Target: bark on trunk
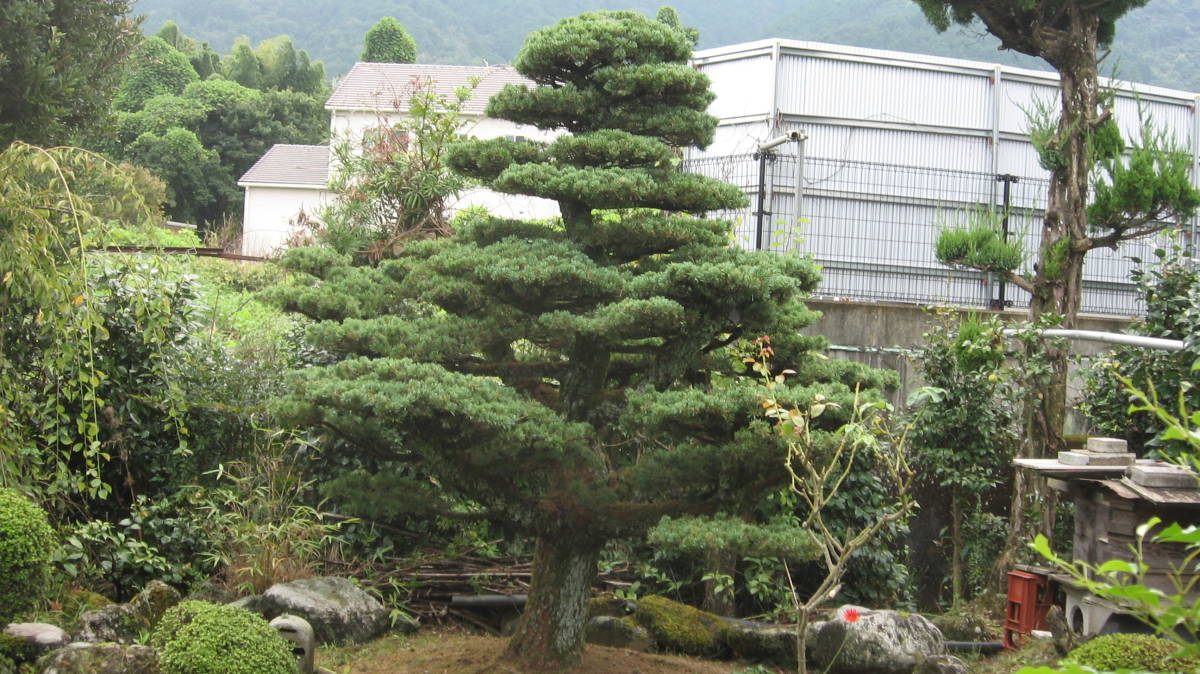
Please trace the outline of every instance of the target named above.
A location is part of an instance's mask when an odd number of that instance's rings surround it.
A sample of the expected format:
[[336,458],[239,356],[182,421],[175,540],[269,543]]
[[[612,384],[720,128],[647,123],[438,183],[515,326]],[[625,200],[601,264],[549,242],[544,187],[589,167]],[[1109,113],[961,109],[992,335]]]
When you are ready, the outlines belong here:
[[[733,587],[729,586],[722,589],[722,584],[715,579],[711,578],[704,583],[705,594],[703,602],[703,609],[716,615],[725,616],[734,616],[735,612]],[[737,556],[729,551],[721,550],[711,550],[706,553],[705,568],[706,572],[712,574],[719,574],[733,578],[736,573]]]
[[[1055,138],[1051,141],[1059,162],[1052,173],[1030,308],[1031,320],[1048,313],[1063,316],[1063,328],[1074,328],[1081,303],[1083,262],[1087,249],[1076,244],[1087,239],[1087,202],[1093,163],[1087,141],[1101,119],[1097,57],[1099,20],[1095,12],[1068,6],[1069,28],[1052,34],[1033,32],[1038,42],[1033,53],[1046,59],[1060,74],[1061,113]],[[1025,403],[1026,437],[1021,456],[1035,458],[1053,457],[1066,448],[1062,437],[1066,413],[1068,349],[1051,347],[1046,350],[1052,373],[1040,396],[1028,396]],[[1032,493],[1044,511],[1056,504],[1044,481],[1018,478],[1014,480],[1007,550],[997,563],[1006,564],[1015,561],[1017,547],[1031,538],[1030,528],[1035,525],[1050,539],[1052,516],[1033,523],[1025,508]]]
[[532,583],[520,623],[507,648],[507,653],[525,672],[566,672],[578,662],[583,649],[591,584],[596,574],[599,551],[596,547],[565,545],[557,541],[542,538],[537,540],[532,567]]

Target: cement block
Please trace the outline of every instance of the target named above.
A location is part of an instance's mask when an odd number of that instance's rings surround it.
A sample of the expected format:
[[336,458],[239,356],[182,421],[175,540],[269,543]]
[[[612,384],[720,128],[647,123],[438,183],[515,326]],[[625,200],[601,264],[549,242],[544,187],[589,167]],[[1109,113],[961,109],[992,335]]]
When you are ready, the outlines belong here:
[[1136,457],[1131,453],[1099,453],[1082,450],[1059,452],[1058,461],[1064,465],[1087,466],[1125,466],[1133,464]]
[[1089,455],[1081,451],[1063,451],[1058,453],[1058,462],[1066,465],[1088,465]]
[[1090,437],[1087,440],[1086,450],[1091,452],[1106,453],[1124,453],[1128,452],[1127,440],[1114,438]]
[[1200,488],[1200,483],[1195,473],[1185,469],[1169,465],[1134,465],[1129,472],[1130,478],[1134,483],[1145,487],[1156,488],[1195,489]]

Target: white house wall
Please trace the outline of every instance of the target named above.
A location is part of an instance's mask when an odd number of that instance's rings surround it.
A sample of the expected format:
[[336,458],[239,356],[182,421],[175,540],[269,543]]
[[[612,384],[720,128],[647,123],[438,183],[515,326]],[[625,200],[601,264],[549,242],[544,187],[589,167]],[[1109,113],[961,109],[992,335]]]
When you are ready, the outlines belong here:
[[245,187],[245,209],[242,251],[244,255],[268,256],[283,244],[296,229],[295,224],[301,212],[310,218],[315,218],[319,210],[330,202],[330,194],[325,190],[313,188],[305,189],[255,186],[251,185]]
[[[557,202],[521,195],[502,194],[481,188],[464,191],[450,206],[451,213],[469,207],[483,207],[499,217],[512,218],[545,219],[559,216]],[[334,110],[331,116],[331,128],[335,142],[350,142],[353,147],[360,147],[364,132],[369,129],[397,123],[404,117],[398,113],[386,114],[368,111]],[[547,142],[558,136],[560,132],[544,131],[532,126],[519,124],[506,120],[484,117],[466,117],[461,131],[465,136],[484,140],[509,136]],[[337,170],[336,153],[330,153],[330,176]]]

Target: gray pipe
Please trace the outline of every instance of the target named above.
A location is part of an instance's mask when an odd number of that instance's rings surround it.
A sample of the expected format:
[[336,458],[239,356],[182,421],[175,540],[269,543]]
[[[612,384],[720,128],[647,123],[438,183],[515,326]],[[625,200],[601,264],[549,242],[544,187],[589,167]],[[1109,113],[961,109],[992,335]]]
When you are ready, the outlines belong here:
[[[1182,351],[1185,347],[1185,343],[1181,340],[1175,340],[1119,333],[1086,330],[1064,329],[1046,329],[1037,332],[1043,336],[1074,339],[1132,346],[1169,351]],[[1026,331],[1019,329],[1006,329],[1002,332],[1007,336],[1013,336]]]

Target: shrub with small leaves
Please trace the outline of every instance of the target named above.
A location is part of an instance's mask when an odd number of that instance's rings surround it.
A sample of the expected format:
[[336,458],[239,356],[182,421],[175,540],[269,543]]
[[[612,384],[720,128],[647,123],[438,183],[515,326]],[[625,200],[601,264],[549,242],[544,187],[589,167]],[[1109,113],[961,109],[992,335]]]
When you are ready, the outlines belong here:
[[0,580],[0,624],[6,624],[19,614],[33,608],[43,599],[48,588],[50,555],[55,546],[55,536],[44,511],[19,492],[12,489],[0,489]]
[[1073,650],[1063,662],[1091,667],[1099,671],[1134,670],[1161,671],[1194,671],[1193,667],[1200,666],[1200,659],[1190,658],[1183,660],[1170,657],[1178,651],[1178,645],[1170,641],[1147,634],[1135,634],[1117,633],[1098,637]]
[[164,674],[290,674],[298,671],[297,663],[286,641],[261,617],[238,607],[191,600],[183,602],[167,611],[150,638],[150,645],[160,652],[159,664]]

